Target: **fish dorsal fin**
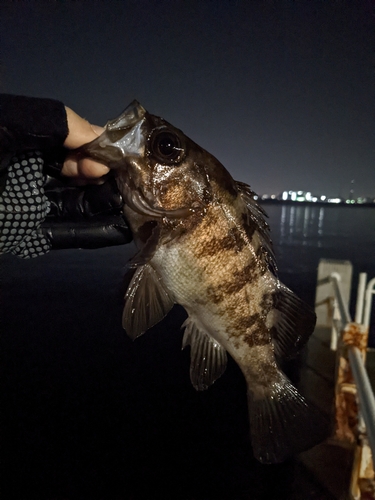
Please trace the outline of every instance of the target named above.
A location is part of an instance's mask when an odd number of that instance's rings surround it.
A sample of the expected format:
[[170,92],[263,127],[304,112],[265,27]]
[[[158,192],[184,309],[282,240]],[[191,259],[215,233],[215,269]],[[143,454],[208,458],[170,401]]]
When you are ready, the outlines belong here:
[[190,364],[190,377],[192,384],[196,390],[205,390],[219,378],[225,370],[227,362],[227,355],[225,349],[207,333],[197,325],[195,321],[189,316],[182,326],[186,328],[185,329],[182,346],[183,350],[187,345],[191,345]]
[[279,283],[277,292],[274,297],[274,305],[267,318],[267,322],[272,323],[271,332],[274,343],[275,351],[276,356],[280,359],[289,359],[296,355],[305,345],[314,329],[316,320],[316,316],[312,308],[300,299],[289,289],[284,285]]
[[272,243],[270,236],[270,229],[268,224],[264,218],[268,216],[261,206],[257,202],[255,198],[255,194],[252,190],[249,185],[238,181],[236,181],[236,186],[241,197],[246,205],[246,212],[244,215],[246,219],[245,230],[247,229],[249,233],[248,236],[251,241],[255,227],[260,238],[263,256],[267,265],[275,276],[277,273],[277,266]]
[[174,302],[167,291],[160,277],[150,263],[137,268],[130,282],[125,295],[125,303],[122,320],[122,324],[127,333],[133,340],[164,318],[173,306]]

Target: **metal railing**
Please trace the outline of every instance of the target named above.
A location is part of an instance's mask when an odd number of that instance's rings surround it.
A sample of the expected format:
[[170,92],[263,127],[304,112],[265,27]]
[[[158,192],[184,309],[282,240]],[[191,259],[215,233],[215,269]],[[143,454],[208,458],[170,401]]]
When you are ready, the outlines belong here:
[[[368,282],[365,293],[363,323],[365,326],[369,327],[370,323],[371,310],[372,306],[372,295],[375,295],[375,278],[374,278]],[[367,277],[366,273],[361,273],[362,278],[366,283]]]
[[372,302],[372,294],[374,294],[375,279],[371,280],[366,287],[367,275],[364,273],[360,274],[358,289],[355,322],[353,322],[348,309],[348,298],[345,302],[341,286],[341,279],[340,274],[334,272],[318,283],[331,283],[333,291],[333,309],[332,314],[331,349],[336,350],[335,405],[336,410],[335,415],[336,426],[335,431],[335,437],[341,444],[348,443],[354,445],[353,463],[350,483],[349,494],[352,500],[375,499],[375,472],[374,468],[375,450],[375,398],[365,366],[368,342],[369,326]]
[[[366,427],[366,431],[371,449],[373,457],[375,457],[375,399],[364,363],[364,356],[359,348],[356,344],[361,343],[360,336],[364,335],[358,323],[353,323],[347,306],[343,299],[340,283],[340,275],[336,273],[332,273],[328,279],[332,284],[342,325],[342,330],[350,331],[350,338],[343,339],[348,351],[348,355],[351,369],[357,391],[360,411]],[[367,300],[366,305],[366,313],[370,318],[369,306]],[[375,283],[375,279],[371,280]]]

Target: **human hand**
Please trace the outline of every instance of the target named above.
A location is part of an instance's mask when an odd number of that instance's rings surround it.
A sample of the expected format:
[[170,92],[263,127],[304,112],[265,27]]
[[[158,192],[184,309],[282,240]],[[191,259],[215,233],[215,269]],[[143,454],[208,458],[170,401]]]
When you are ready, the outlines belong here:
[[92,125],[69,108],[65,106],[69,133],[64,143],[65,148],[72,150],[65,158],[61,174],[68,177],[73,177],[76,187],[67,188],[57,180],[51,179],[52,183],[45,185],[45,192],[50,204],[50,212],[41,226],[42,233],[53,249],[70,248],[97,248],[128,243],[133,239],[127,224],[122,215],[123,202],[114,178],[105,178],[101,181],[101,185],[89,185],[81,188],[76,184],[86,184],[91,180],[91,184],[109,172],[109,168],[102,164],[92,159],[81,156],[74,151],[84,144],[91,142],[104,132],[104,128],[96,125]]
[[[126,243],[131,240],[131,233],[122,215],[123,202],[114,179],[105,175],[110,171],[103,163],[80,156],[75,149],[94,140],[103,132],[104,128],[92,125],[57,100],[0,94],[0,105],[2,113],[2,123],[0,129],[0,232],[2,237],[0,243],[0,253],[11,253],[23,258],[38,257],[53,248],[95,248]],[[46,183],[49,175],[55,184]]]
[[[104,131],[104,128],[96,125],[92,125],[69,108],[65,107],[69,132],[63,145],[68,149],[73,150],[95,139]],[[89,179],[98,179],[109,172],[108,167],[89,158],[83,158],[78,156],[74,151],[66,156],[61,173],[66,176],[71,177]]]

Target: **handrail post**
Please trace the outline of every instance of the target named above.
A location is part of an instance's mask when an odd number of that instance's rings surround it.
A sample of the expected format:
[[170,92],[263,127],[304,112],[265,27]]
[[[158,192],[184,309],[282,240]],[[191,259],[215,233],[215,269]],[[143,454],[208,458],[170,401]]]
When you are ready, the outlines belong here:
[[356,385],[359,397],[360,408],[366,427],[369,444],[375,457],[375,399],[368,376],[367,372],[364,365],[360,350],[354,346],[350,346],[348,352],[351,368]]
[[357,294],[356,308],[355,321],[357,323],[362,323],[363,315],[364,303],[364,299],[366,287],[367,277],[367,273],[360,273],[359,278]]
[[364,313],[363,324],[368,327],[370,323],[370,319],[372,303],[372,295],[375,294],[375,277],[368,282],[366,290],[365,299],[365,308]]
[[334,272],[330,276],[338,303],[343,324],[351,323],[351,317],[348,308],[347,304],[344,302],[341,287],[341,278],[338,273]]

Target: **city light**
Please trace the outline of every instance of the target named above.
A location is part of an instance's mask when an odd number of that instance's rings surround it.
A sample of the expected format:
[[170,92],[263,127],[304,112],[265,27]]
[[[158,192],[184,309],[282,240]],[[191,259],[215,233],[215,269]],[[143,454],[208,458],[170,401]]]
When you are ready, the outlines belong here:
[[358,197],[357,199],[346,199],[339,197],[330,197],[326,195],[321,195],[313,194],[309,191],[304,191],[300,190],[296,191],[288,190],[290,191],[284,191],[278,195],[272,194],[264,194],[255,198],[264,201],[307,203],[341,204],[352,205],[360,204],[373,205],[375,204],[375,198]]

